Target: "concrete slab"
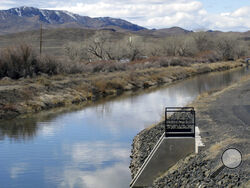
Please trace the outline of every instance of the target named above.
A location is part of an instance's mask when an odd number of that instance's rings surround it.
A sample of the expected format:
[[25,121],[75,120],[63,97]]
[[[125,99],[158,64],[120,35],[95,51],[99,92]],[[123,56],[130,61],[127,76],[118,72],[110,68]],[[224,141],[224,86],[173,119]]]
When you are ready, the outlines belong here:
[[130,187],[137,188],[135,187],[140,187],[151,186],[153,181],[153,180],[166,171],[180,160],[190,154],[195,152],[195,138],[193,137],[165,137],[163,136],[156,145],[155,147],[150,154],[150,155],[144,163],[133,180],[132,181]]

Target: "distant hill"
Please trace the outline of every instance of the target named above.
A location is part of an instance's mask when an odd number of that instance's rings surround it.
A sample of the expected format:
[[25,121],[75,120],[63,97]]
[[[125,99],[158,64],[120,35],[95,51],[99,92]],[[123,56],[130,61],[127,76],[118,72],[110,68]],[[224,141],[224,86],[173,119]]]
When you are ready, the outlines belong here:
[[159,29],[145,30],[141,30],[137,32],[138,34],[145,35],[149,35],[157,37],[162,37],[174,35],[180,35],[187,34],[191,32],[194,32],[192,31],[186,30],[182,28],[178,27],[172,27],[170,28]]
[[131,31],[137,31],[145,29],[145,28],[121,19],[106,17],[93,18],[86,16],[79,16],[81,15],[71,13],[67,11],[52,10],[48,10],[40,9],[32,7],[27,7],[23,6],[18,8],[13,8],[6,10],[0,10],[0,34],[5,34],[18,32],[39,29],[41,22],[44,28],[94,28],[92,29],[109,28],[119,30],[119,29]]

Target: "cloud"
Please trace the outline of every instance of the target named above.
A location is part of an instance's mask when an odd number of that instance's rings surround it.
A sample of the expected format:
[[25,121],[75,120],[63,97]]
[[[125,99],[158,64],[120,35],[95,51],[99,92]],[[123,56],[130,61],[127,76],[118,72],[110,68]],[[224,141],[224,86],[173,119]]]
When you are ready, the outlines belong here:
[[131,180],[127,163],[118,163],[113,166],[111,166],[91,172],[69,169],[65,168],[65,170],[63,174],[63,181],[59,186],[59,187],[64,188],[64,187],[71,188],[75,187],[90,188],[97,188],[99,187],[104,188],[117,187],[121,188],[125,188],[129,187],[129,184],[130,180]]
[[[64,166],[63,174],[59,173],[57,176],[62,176],[62,181],[59,187],[78,187],[93,188],[100,187],[104,188],[115,187],[119,187],[123,188],[128,187],[130,181],[129,162],[130,148],[120,143],[109,143],[101,141],[97,141],[95,142],[87,142],[77,143],[72,146],[70,145],[64,145],[64,151],[71,156],[71,161],[68,165]],[[50,172],[54,172],[56,170],[50,170]]]
[[250,15],[250,7],[243,7],[241,8],[240,8],[235,11],[231,14],[231,16],[236,17],[250,17],[249,13]]
[[85,168],[87,166],[92,166],[97,167],[107,162],[118,161],[128,161],[130,153],[130,148],[119,143],[109,143],[101,141],[97,141],[95,142],[85,142],[74,144],[73,146],[69,145],[71,146],[64,145],[64,151],[70,155],[71,155],[72,159],[75,163],[84,163]]
[[13,179],[17,178],[18,176],[24,173],[27,169],[28,164],[24,163],[16,163],[18,164],[14,164],[10,169],[10,177]]
[[250,7],[243,7],[231,12],[226,12],[216,15],[209,15],[207,19],[210,23],[210,28],[219,30],[230,31],[243,31],[250,30],[250,21],[249,23],[250,15]]
[[15,5],[17,3],[15,1],[9,0],[0,0],[0,10],[7,9]]

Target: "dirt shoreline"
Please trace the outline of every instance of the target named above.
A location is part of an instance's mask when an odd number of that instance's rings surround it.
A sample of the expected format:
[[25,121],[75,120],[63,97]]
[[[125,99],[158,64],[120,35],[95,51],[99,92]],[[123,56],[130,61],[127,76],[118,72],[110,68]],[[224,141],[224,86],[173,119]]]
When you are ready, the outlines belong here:
[[234,62],[222,62],[207,64],[196,64],[186,67],[181,66],[158,68],[151,68],[143,70],[135,70],[132,72],[119,72],[107,73],[91,74],[61,75],[49,77],[45,75],[34,78],[15,80],[11,80],[7,78],[0,80],[0,120],[11,119],[21,115],[33,113],[58,107],[63,107],[75,104],[85,104],[110,96],[116,96],[126,91],[132,91],[140,89],[144,89],[161,85],[174,83],[175,81],[185,79],[200,74],[211,72],[227,70],[246,65],[240,61],[236,61]]
[[[248,76],[243,78],[240,82],[234,84],[220,91],[217,91],[213,93],[205,93],[189,106],[194,106],[196,111],[196,116],[197,126],[200,128],[202,140],[205,145],[197,155],[192,155],[180,161],[153,183],[153,188],[172,187],[242,187],[246,187],[250,186],[250,150],[249,146],[250,142],[250,131],[249,127],[250,119],[250,76]],[[146,129],[140,132],[134,139],[132,146],[131,164],[130,167],[132,176],[133,178],[145,159],[164,130],[163,122],[162,122],[148,129]],[[223,151],[229,147],[234,147],[242,151],[243,159],[242,165],[238,168],[233,170],[226,169],[214,179],[211,179],[210,176],[221,164],[220,158]]]

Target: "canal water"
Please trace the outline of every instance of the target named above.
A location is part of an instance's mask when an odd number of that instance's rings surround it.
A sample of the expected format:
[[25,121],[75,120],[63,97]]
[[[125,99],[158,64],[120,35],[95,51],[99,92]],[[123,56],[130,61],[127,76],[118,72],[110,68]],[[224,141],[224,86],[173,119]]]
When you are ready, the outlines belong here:
[[76,110],[69,112],[59,113],[37,114],[31,117],[24,119],[17,119],[10,121],[0,123],[0,188],[15,188],[20,187],[27,188],[53,187],[72,188],[128,188],[131,180],[129,168],[131,146],[133,138],[138,132],[154,123],[160,121],[164,113],[164,107],[169,106],[184,106],[191,102],[201,93],[227,86],[237,81],[244,75],[249,74],[249,71],[245,68],[235,69],[237,70],[202,75],[179,82],[172,85],[156,89],[147,90],[142,93],[132,94],[105,101]]

